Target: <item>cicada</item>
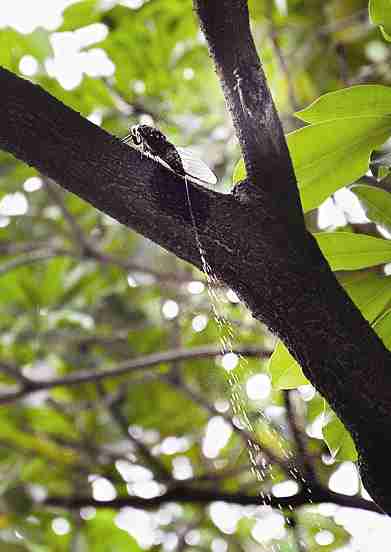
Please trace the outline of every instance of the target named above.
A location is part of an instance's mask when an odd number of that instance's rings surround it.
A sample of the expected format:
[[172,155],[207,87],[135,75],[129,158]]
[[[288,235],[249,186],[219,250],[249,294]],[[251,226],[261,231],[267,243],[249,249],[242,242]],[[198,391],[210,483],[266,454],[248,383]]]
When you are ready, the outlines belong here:
[[121,140],[126,143],[140,148],[143,153],[155,159],[180,176],[209,185],[214,185],[217,181],[216,177],[209,167],[190,150],[173,145],[159,129],[146,125],[135,125],[130,128],[130,133]]

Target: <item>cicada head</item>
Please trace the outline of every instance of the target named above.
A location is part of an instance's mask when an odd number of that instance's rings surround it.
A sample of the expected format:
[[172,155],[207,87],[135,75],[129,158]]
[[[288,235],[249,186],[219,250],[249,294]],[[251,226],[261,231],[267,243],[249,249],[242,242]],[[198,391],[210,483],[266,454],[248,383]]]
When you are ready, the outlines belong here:
[[133,143],[138,146],[142,144],[143,140],[143,138],[140,132],[140,125],[133,125],[132,127],[131,125],[130,132],[131,138]]

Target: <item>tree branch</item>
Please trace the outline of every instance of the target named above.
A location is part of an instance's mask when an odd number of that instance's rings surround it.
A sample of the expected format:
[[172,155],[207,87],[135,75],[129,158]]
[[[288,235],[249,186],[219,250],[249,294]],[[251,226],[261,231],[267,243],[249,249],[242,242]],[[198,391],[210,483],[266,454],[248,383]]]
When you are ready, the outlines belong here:
[[273,209],[287,218],[293,226],[303,226],[303,216],[295,177],[283,131],[266,79],[250,30],[247,0],[219,0],[219,2],[208,2],[208,0],[194,0],[194,5],[200,19],[202,29],[205,35],[221,82],[225,97],[241,146],[248,178],[247,195],[256,196],[259,203],[270,202]]
[[[17,389],[1,394],[0,395],[0,404],[5,404],[24,397],[30,393],[50,389],[61,386],[70,386],[101,381],[106,379],[128,375],[135,372],[149,368],[158,367],[162,364],[177,361],[182,361],[194,359],[198,360],[203,359],[217,357],[220,353],[219,347],[203,346],[189,349],[176,349],[149,355],[140,358],[136,358],[119,364],[116,368],[96,371],[92,370],[75,372],[65,376],[46,380],[35,380],[24,377],[23,381],[24,385]],[[267,358],[269,355],[263,349],[251,348],[242,348],[238,347],[234,352],[244,356],[251,356]]]
[[[134,150],[58,101],[40,87],[16,76],[0,67],[0,82],[3,100],[0,110],[1,129],[0,134],[0,147],[33,166],[68,190],[88,201],[102,211],[154,241],[184,259],[201,268],[202,264],[194,235],[183,180],[160,164]],[[222,202],[231,203],[233,198],[204,189],[189,182],[191,196],[197,206],[196,214],[203,223]]]
[[59,507],[67,509],[76,509],[88,506],[99,508],[110,508],[119,509],[127,506],[144,509],[154,509],[167,502],[192,503],[207,504],[217,501],[223,501],[230,504],[249,505],[267,505],[281,509],[287,508],[291,509],[306,505],[328,502],[343,506],[381,513],[375,503],[364,499],[358,496],[353,497],[332,492],[322,487],[313,490],[310,501],[307,493],[303,492],[290,497],[266,497],[250,495],[243,493],[230,493],[221,491],[205,490],[179,485],[159,496],[149,499],[133,496],[118,497],[110,501],[98,501],[89,496],[50,496],[44,500],[43,505],[53,507]]
[[[131,443],[132,447],[136,450],[138,454],[145,462],[147,466],[152,468],[156,477],[163,481],[172,482],[173,479],[170,471],[158,457],[153,455],[147,446],[141,440],[134,437],[129,430],[129,423],[122,411],[121,407],[124,397],[120,397],[115,401],[102,400],[113,420],[117,425],[125,439]],[[98,391],[104,400],[107,394],[102,384],[98,384]]]

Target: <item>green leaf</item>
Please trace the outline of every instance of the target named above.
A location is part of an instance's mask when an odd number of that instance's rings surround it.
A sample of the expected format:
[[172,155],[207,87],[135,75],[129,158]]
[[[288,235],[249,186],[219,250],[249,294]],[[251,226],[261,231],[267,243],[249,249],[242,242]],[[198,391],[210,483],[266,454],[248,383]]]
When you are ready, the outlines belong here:
[[340,419],[332,412],[332,418],[323,428],[323,435],[331,455],[336,459],[340,461],[357,461],[357,452],[352,438]]
[[369,12],[372,22],[376,25],[380,26],[384,37],[386,40],[391,41],[391,5],[389,0],[370,0],[369,5]]
[[355,270],[386,263],[391,260],[391,242],[387,240],[361,234],[354,234],[346,232],[332,232],[328,233],[318,233],[314,235],[325,257],[334,271],[343,270]]
[[25,35],[20,34],[13,29],[9,28],[1,29],[0,38],[0,65],[16,72],[19,70],[19,62],[22,57],[27,54],[35,57],[38,61],[42,62],[53,53],[49,39],[49,33],[42,29],[37,29],[32,33]]
[[385,346],[391,351],[391,309],[390,309],[382,315],[376,322],[373,326],[373,329],[382,340]]
[[321,96],[304,109],[295,113],[297,117],[308,123],[321,123],[327,121],[338,119],[345,119],[351,117],[383,117],[391,114],[391,87],[380,85],[359,85],[328,93]]
[[240,181],[246,178],[246,172],[243,158],[241,158],[237,163],[235,166],[232,179],[234,184],[236,184]]
[[389,303],[391,299],[391,278],[380,274],[370,273],[366,274],[360,274],[351,279],[342,283],[343,287],[355,304],[360,310],[365,318],[371,323],[378,317]]
[[33,507],[33,501],[25,486],[20,483],[18,483],[9,486],[2,494],[1,497],[3,504],[7,512],[16,514],[20,516],[28,515]]
[[98,511],[93,519],[86,523],[86,536],[89,547],[87,549],[96,552],[121,552],[126,550],[128,552],[139,552],[142,550],[138,545],[136,540],[125,531],[119,528],[115,522],[116,513],[108,511]]
[[35,57],[40,61],[44,61],[48,57],[53,55],[53,50],[49,38],[49,32],[42,28],[38,28],[33,32],[25,37],[25,44],[26,52]]
[[77,461],[77,454],[70,449],[58,445],[53,441],[48,440],[45,436],[36,435],[22,431],[9,423],[9,419],[4,418],[0,418],[0,430],[1,438],[11,446],[14,446],[28,452],[35,453],[43,457],[50,461],[54,461],[66,465],[74,465]]
[[317,417],[324,414],[326,410],[327,406],[325,399],[319,394],[315,393],[314,397],[307,403],[307,419],[309,423],[314,422]]
[[365,185],[353,185],[350,189],[358,198],[364,210],[366,215],[370,220],[391,230],[391,194],[383,189]]
[[64,292],[64,283],[66,280],[66,276],[69,269],[72,264],[72,260],[66,257],[56,257],[56,258],[49,260],[46,264],[41,267],[40,276],[41,285],[40,286],[41,294],[40,292],[41,305],[53,304]]
[[61,32],[68,31],[72,31],[91,24],[99,20],[99,12],[97,8],[97,0],[83,0],[83,1],[75,3],[66,8],[63,13],[63,23],[59,30]]
[[22,544],[9,542],[0,542],[0,552],[28,552],[28,548]]
[[[305,110],[299,112],[300,117],[314,123],[288,134],[286,138],[294,167],[304,212],[316,208],[328,197],[340,188],[353,183],[367,171],[371,152],[385,142],[391,134],[391,88],[382,86],[360,86],[325,95],[320,98]],[[243,160],[241,159],[234,169],[233,180],[235,184],[246,176]]]
[[278,389],[292,389],[309,383],[303,374],[300,366],[292,356],[281,341],[279,341],[269,361],[268,368],[271,378],[273,386]]
[[304,213],[317,207],[328,197],[340,188],[353,183],[367,172],[371,151],[385,142],[391,134],[391,116],[366,116],[364,117],[349,117],[331,120],[307,126],[291,133],[286,137],[295,170]]
[[[314,512],[314,509],[307,508],[301,510],[298,517],[300,525],[303,528],[304,538],[305,549],[312,552],[333,552],[341,549],[350,542],[351,536],[345,528],[337,524],[333,517],[327,517]],[[332,534],[334,538],[332,543],[328,545],[319,545],[316,538],[318,533],[323,530],[333,533]]]

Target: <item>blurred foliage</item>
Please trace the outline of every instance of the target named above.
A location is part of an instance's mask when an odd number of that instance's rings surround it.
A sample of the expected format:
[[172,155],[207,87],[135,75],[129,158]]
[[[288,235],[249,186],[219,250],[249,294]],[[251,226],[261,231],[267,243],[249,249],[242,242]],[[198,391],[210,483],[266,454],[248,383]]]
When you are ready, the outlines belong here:
[[[229,430],[218,444],[229,417],[253,429],[254,437],[277,456],[292,457],[297,447],[286,400],[286,388],[295,400],[298,427],[301,432],[323,419],[324,437],[311,431],[304,438],[318,479],[325,485],[338,466],[336,461],[356,458],[351,438],[321,397],[304,388],[301,395],[293,389],[306,383],[299,366],[279,342],[269,365],[260,357],[243,359],[227,374],[220,354],[221,337],[203,275],[46,180],[5,153],[0,153],[0,382],[3,394],[12,393],[25,376],[39,381],[118,368],[137,359],[164,351],[205,346],[215,347],[216,354],[204,359],[168,360],[101,381],[48,388],[5,403],[0,413],[0,551],[32,551],[115,552],[121,550],[272,550],[275,546],[286,552],[337,550],[349,541],[351,535],[330,516],[309,505],[286,514],[278,531],[266,538],[258,528],[270,514],[269,509],[227,507],[226,518],[237,517],[233,527],[224,530],[224,515],[218,521],[210,508],[195,503],[162,505],[155,511],[95,509],[64,510],[41,505],[42,499],[55,495],[74,497],[157,496],[161,485],[174,488],[185,477],[199,477],[195,488],[266,495],[289,477],[277,466],[254,477],[243,437]],[[390,228],[389,161],[387,146],[378,151],[391,134],[390,50],[386,41],[391,27],[389,1],[370,0],[370,22],[366,0],[251,0],[250,5],[253,32],[286,130],[308,223],[348,293],[385,342],[391,348],[391,286],[383,268],[391,259],[391,245],[379,227]],[[243,164],[214,71],[189,0],[136,0],[104,2],[89,0],[69,4],[57,29],[38,28],[25,35],[8,26],[0,29],[0,64],[40,84],[52,94],[113,134],[124,135],[130,125],[140,122],[158,125],[178,145],[192,145],[218,175],[222,192],[244,176]],[[259,351],[272,351],[275,341],[226,290],[219,289],[216,309],[223,314],[235,347],[257,347]],[[339,188],[351,186],[372,224],[359,225],[347,216],[343,227],[320,233],[315,209]],[[246,384],[270,373],[273,384],[270,394],[253,384],[247,395]],[[93,68],[87,54],[112,62],[114,71]],[[72,85],[58,74],[61,63],[74,68]],[[331,544],[319,545],[319,532],[327,532]],[[205,454],[206,443],[217,441],[216,453]],[[75,49],[60,45],[62,40],[75,40]],[[205,439],[217,419],[220,430]],[[162,473],[174,474],[178,480],[165,481]]]

